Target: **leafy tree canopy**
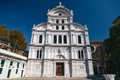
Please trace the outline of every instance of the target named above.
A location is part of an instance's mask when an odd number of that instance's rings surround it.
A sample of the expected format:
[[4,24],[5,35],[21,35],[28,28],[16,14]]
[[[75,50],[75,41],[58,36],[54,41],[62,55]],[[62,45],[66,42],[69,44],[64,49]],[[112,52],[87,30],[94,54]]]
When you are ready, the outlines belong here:
[[6,26],[4,25],[0,25],[0,40],[7,41],[9,38],[9,32]]
[[116,73],[117,71],[120,76],[120,24],[116,24],[112,26],[109,30],[109,35],[110,37],[106,39],[105,38],[104,45],[105,43],[107,53],[109,53],[111,55],[110,58],[114,65],[116,69]]
[[27,46],[27,44],[25,38],[22,33],[21,31],[17,30],[11,30],[10,33],[10,42],[12,47],[20,50],[25,50]]

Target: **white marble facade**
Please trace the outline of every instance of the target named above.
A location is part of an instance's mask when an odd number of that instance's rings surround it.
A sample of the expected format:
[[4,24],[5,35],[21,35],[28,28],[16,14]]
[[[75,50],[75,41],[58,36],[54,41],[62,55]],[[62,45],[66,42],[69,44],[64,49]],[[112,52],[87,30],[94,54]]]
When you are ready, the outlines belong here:
[[26,77],[57,77],[61,76],[68,77],[85,77],[93,75],[93,68],[91,52],[89,40],[88,31],[87,27],[85,24],[84,26],[80,24],[76,23],[73,22],[73,11],[66,8],[60,3],[59,5],[54,8],[50,10],[48,10],[47,17],[48,15],[48,20],[46,23],[42,23],[37,25],[33,25],[32,32],[31,42],[30,44],[28,61],[26,71]]

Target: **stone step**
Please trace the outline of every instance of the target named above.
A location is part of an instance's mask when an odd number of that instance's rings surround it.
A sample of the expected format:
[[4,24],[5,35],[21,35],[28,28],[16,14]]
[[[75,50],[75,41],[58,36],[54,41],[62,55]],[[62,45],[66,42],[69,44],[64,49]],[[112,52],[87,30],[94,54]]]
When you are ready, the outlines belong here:
[[[77,77],[79,78],[70,78],[60,77],[50,78],[46,78],[34,77],[23,77],[25,78],[20,78],[8,79],[4,79],[5,80],[90,80],[92,79],[83,78]],[[3,80],[3,79],[2,79],[2,80]]]

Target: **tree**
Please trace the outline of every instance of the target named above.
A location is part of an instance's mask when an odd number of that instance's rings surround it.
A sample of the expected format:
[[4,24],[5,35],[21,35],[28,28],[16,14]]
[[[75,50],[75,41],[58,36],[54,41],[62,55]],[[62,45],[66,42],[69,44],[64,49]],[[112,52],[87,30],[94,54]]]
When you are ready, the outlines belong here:
[[21,50],[25,51],[25,50],[27,46],[27,44],[25,38],[22,33],[21,31],[17,30],[11,30],[10,33],[10,43],[12,48],[14,49]]
[[6,26],[2,25],[0,25],[0,40],[7,41],[9,40],[9,32]]
[[106,52],[110,55],[110,59],[112,63],[113,65],[114,63],[113,68],[115,68],[117,73],[120,75],[120,24],[116,24],[112,26],[109,30],[109,35],[110,37],[106,39],[105,39],[104,43],[106,47]]

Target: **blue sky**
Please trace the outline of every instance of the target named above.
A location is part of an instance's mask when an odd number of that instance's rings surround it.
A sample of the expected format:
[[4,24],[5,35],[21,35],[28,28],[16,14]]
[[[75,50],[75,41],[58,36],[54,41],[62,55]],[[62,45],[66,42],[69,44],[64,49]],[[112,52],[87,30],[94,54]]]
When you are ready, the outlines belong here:
[[11,30],[18,30],[22,31],[24,35],[27,40],[28,44],[30,41],[31,37],[31,33],[33,24],[37,24],[48,21],[47,20],[47,13],[48,9],[51,9],[55,7],[60,3],[58,2],[62,2],[62,5],[71,10],[73,10],[74,16],[74,22],[75,22],[79,23],[83,25],[87,24],[88,25],[89,33],[90,40],[103,40],[106,38],[108,38],[109,32],[109,28],[111,27],[112,23],[116,17],[120,16],[120,4],[119,6],[120,0],[0,0],[0,25],[7,25],[8,29]]

